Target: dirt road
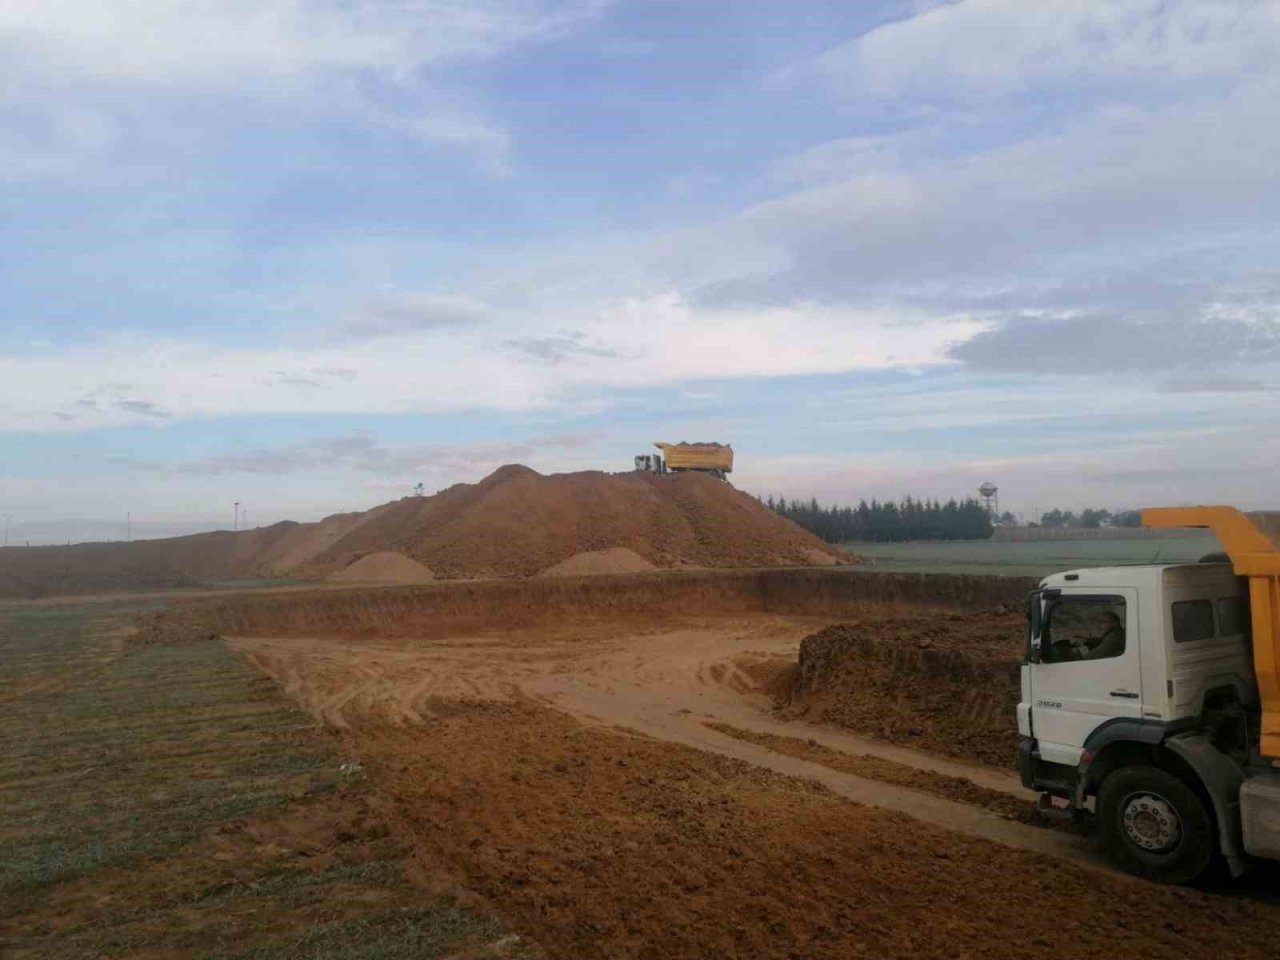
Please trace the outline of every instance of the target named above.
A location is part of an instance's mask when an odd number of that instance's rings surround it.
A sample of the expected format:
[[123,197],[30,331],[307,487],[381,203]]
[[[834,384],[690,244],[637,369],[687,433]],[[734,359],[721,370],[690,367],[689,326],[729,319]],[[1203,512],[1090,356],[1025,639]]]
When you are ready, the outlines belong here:
[[1032,801],[1009,772],[942,759],[842,731],[775,718],[760,679],[773,667],[793,661],[800,639],[822,624],[807,618],[761,616],[697,621],[657,628],[617,628],[601,636],[599,625],[500,635],[460,637],[432,642],[273,638],[233,638],[229,644],[282,683],[286,691],[326,724],[345,730],[373,716],[398,724],[413,724],[433,716],[440,705],[459,700],[511,702],[530,699],[594,725],[625,728],[659,739],[738,759],[779,773],[813,780],[848,799],[909,814],[917,819],[1021,849],[1044,852],[1091,865],[1099,861],[1081,838],[1026,826],[981,809],[793,757],[712,729],[708,723],[727,724],[754,732],[810,739],[843,753],[874,756],[950,777],[958,777]]

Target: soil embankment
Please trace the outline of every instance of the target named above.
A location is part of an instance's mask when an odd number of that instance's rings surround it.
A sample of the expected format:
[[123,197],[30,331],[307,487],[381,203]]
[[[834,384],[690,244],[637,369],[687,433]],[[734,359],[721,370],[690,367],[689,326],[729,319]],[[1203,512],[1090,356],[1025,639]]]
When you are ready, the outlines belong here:
[[1023,616],[1002,605],[991,612],[941,613],[855,619],[826,628],[802,640],[795,674],[783,711],[940,754],[1002,766],[1011,764],[1019,737],[1011,722],[1019,696],[1019,670],[1026,628]]
[[851,620],[871,614],[874,620],[895,614],[909,616],[918,610],[981,611],[1021,601],[1027,582],[1016,578],[872,573],[842,568],[801,570],[707,571],[645,576],[541,577],[517,580],[433,584],[403,588],[273,592],[193,599],[161,615],[177,623],[194,623],[221,634],[247,636],[362,636],[431,638],[469,630],[509,630],[587,619],[656,622],[673,617],[766,614]]

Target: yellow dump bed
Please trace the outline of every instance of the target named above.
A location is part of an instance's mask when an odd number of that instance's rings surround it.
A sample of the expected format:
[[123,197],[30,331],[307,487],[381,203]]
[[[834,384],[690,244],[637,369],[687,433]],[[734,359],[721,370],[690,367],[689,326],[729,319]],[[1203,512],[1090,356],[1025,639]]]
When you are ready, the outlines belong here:
[[1198,506],[1200,507],[1146,509],[1142,513],[1143,525],[1153,527],[1203,527],[1214,532],[1238,575],[1248,578],[1251,610],[1253,656],[1262,713],[1260,751],[1266,757],[1280,760],[1280,547],[1247,516],[1234,508],[1225,506]]
[[716,471],[727,473],[731,472],[733,467],[733,451],[731,446],[717,443],[684,443],[674,444],[660,442],[653,444],[662,451],[669,470],[682,470],[686,469]]

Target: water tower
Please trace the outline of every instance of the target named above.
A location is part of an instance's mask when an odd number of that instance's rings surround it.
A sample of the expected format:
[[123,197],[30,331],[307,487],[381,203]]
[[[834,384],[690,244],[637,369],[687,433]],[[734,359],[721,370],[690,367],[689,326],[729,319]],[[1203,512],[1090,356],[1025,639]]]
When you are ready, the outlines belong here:
[[982,503],[991,518],[995,520],[999,518],[998,489],[994,483],[989,481],[983,483],[978,489]]

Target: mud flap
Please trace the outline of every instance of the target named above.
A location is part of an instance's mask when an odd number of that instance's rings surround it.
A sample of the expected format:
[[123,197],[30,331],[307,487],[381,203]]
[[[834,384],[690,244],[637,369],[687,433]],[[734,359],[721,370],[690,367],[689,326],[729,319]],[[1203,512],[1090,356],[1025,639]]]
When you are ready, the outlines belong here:
[[1243,832],[1243,845],[1246,852],[1252,856],[1270,859],[1280,859],[1280,773],[1266,772],[1247,780],[1240,789],[1239,798],[1240,813]]

